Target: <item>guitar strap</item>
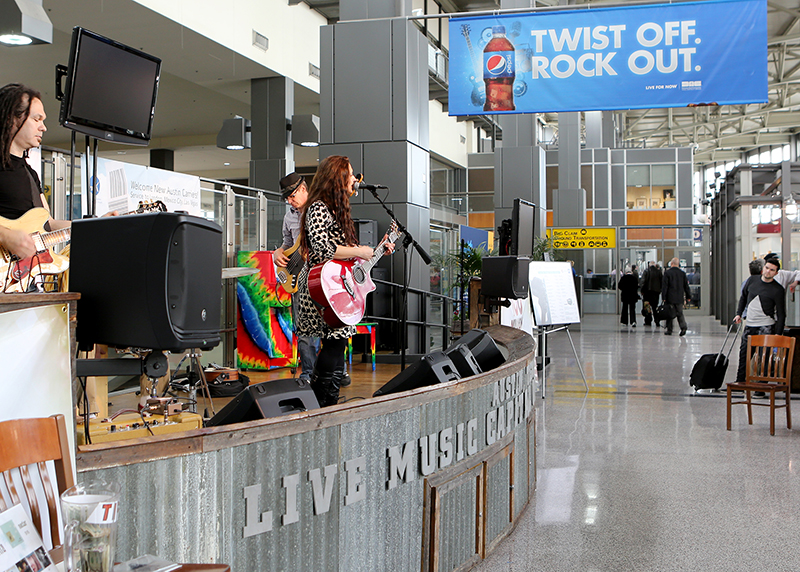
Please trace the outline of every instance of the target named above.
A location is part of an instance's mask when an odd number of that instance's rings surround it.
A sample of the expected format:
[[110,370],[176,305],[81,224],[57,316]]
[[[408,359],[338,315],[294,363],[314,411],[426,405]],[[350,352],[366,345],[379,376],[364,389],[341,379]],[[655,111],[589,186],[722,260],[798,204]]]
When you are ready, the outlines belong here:
[[[37,174],[27,162],[27,160],[24,162],[31,188],[31,196],[34,208],[45,208],[41,197],[41,185]],[[49,221],[44,224],[45,230],[50,231]]]

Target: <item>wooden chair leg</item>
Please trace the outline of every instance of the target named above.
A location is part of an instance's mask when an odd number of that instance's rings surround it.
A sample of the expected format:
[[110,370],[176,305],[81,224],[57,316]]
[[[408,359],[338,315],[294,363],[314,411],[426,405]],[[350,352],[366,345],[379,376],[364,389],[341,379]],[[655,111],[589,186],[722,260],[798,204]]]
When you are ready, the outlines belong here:
[[751,394],[751,390],[745,390],[747,407],[748,417],[748,422],[751,426],[753,423],[752,407]]
[[731,401],[732,397],[732,391],[730,387],[727,387],[727,430],[731,432],[731,415],[732,405]]
[[784,392],[786,401],[786,409],[787,429],[792,429],[791,422],[791,411],[790,407],[791,397],[791,389],[789,385],[787,385]]
[[770,408],[770,433],[773,437],[775,433],[775,391],[769,391],[770,403],[769,410]]

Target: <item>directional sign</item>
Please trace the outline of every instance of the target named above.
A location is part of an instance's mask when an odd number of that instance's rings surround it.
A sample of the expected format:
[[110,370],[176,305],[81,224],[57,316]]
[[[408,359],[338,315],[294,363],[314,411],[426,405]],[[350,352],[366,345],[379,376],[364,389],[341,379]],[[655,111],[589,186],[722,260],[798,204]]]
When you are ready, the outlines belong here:
[[616,247],[616,228],[594,227],[588,227],[586,228],[555,228],[547,230],[547,234],[552,240],[554,248],[559,249],[591,249],[612,248]]

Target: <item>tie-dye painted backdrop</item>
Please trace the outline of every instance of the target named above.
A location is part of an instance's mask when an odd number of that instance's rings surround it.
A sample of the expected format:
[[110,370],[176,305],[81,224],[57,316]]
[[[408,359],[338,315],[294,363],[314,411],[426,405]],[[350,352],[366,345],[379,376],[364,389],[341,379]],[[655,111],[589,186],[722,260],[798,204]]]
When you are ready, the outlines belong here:
[[238,253],[238,266],[258,268],[259,273],[238,278],[237,285],[238,302],[237,341],[238,368],[264,370],[280,367],[297,367],[297,346],[293,331],[293,316],[291,310],[291,296],[277,286],[271,251],[244,251]]

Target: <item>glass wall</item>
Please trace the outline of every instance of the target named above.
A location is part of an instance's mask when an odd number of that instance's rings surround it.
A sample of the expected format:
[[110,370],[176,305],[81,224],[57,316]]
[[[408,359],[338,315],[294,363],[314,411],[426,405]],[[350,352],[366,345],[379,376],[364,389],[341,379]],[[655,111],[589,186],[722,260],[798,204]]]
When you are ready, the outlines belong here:
[[676,177],[674,165],[628,165],[627,170],[626,208],[640,210],[647,209],[676,209]]

